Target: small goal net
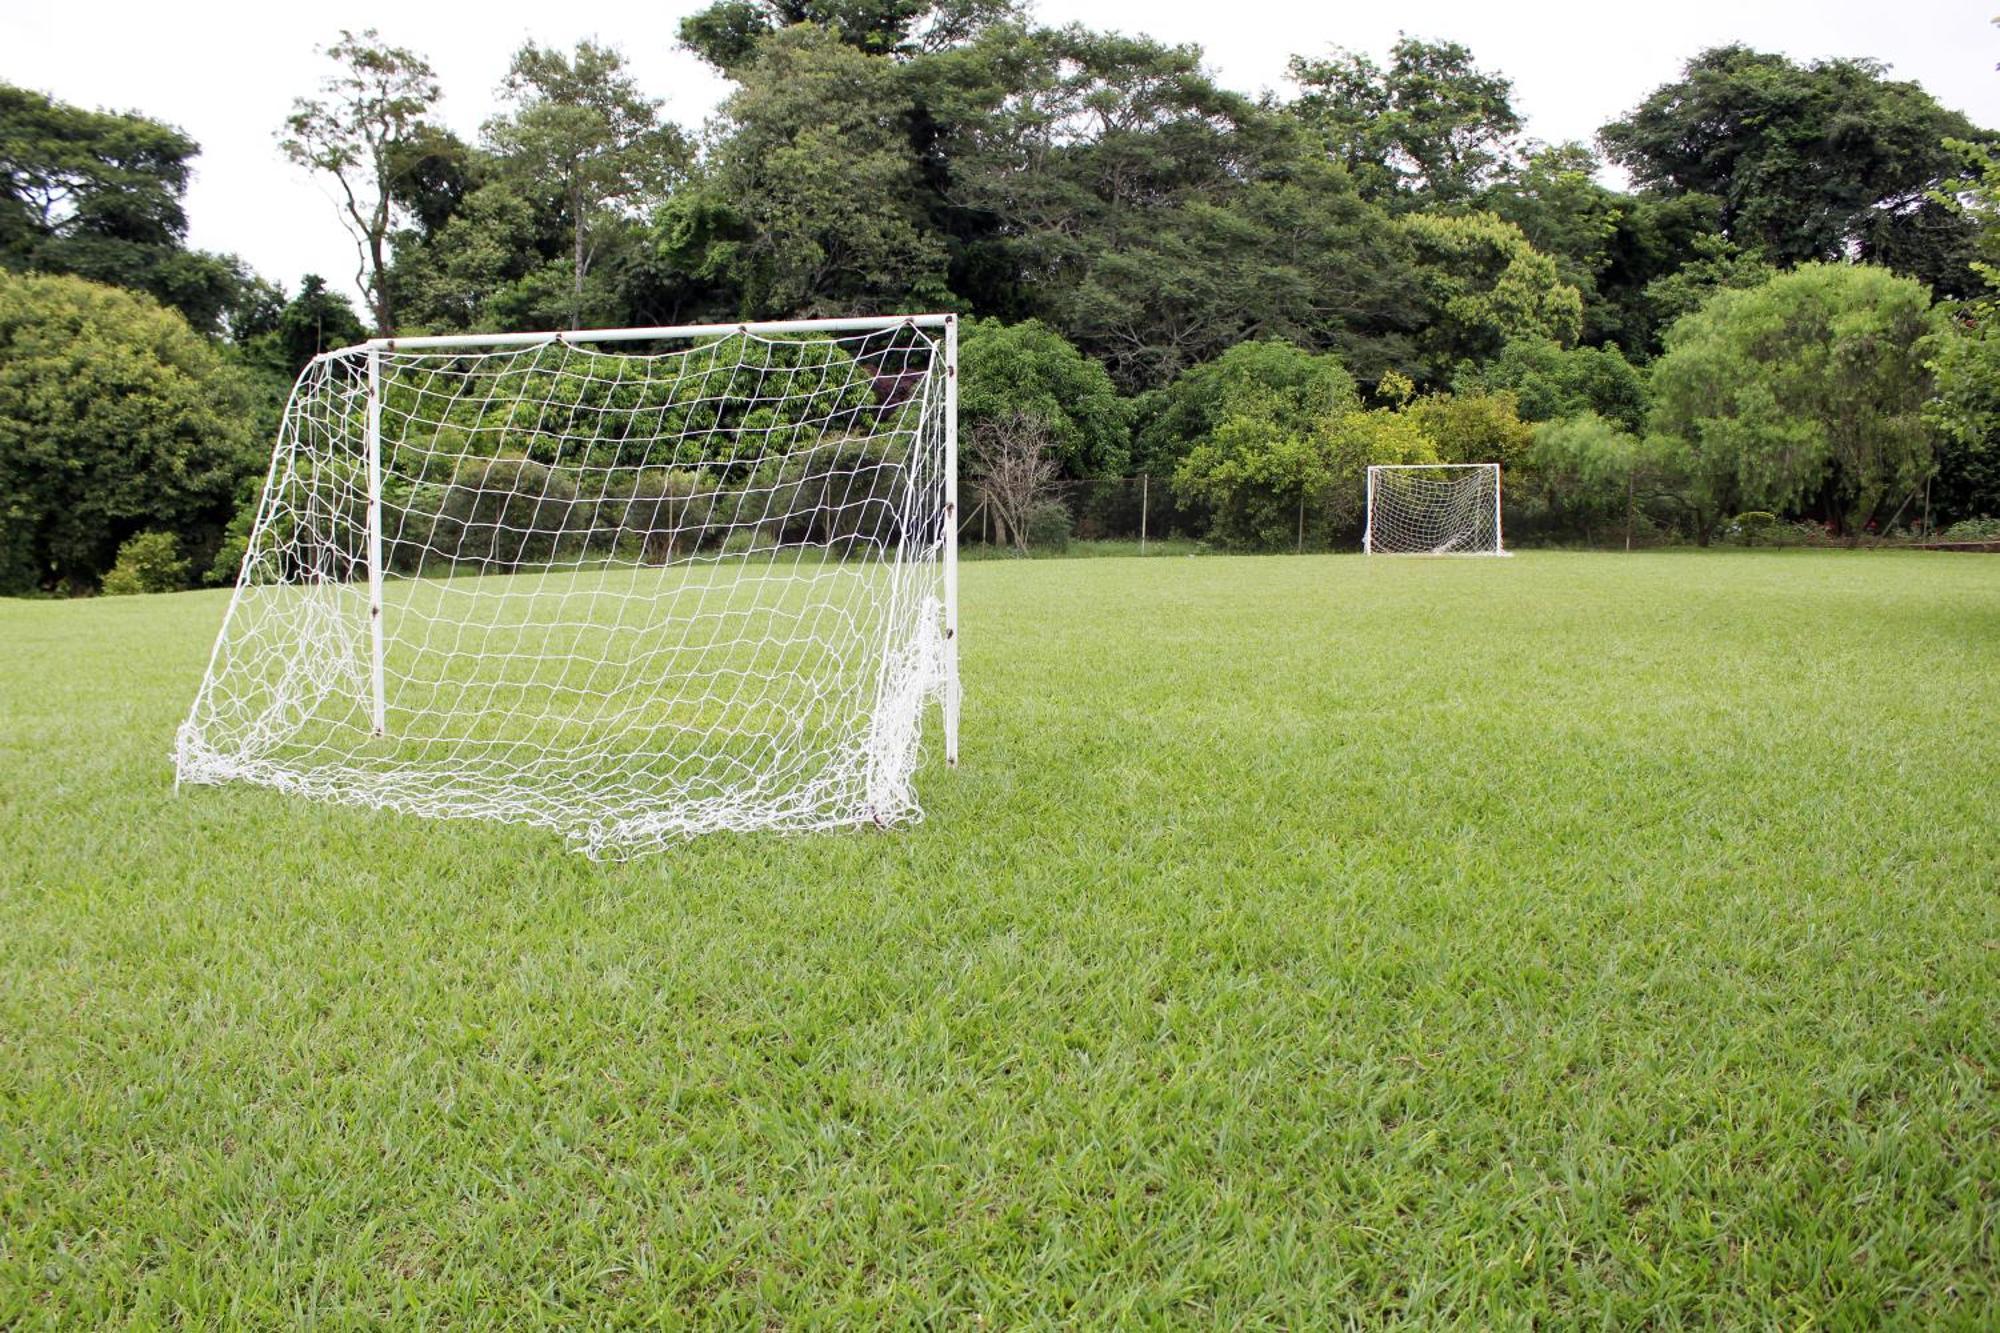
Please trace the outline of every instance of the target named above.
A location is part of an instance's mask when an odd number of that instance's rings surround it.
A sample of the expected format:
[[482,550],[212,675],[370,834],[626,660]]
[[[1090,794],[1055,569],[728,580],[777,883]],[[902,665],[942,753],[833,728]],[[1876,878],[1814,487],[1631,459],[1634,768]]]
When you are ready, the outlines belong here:
[[1379,465],[1368,467],[1364,551],[1371,554],[1471,555],[1506,555],[1502,542],[1499,464]]
[[286,410],[234,597],[174,755],[180,781],[257,783],[300,795],[434,816],[475,816],[547,826],[592,855],[629,855],[705,832],[892,824],[921,817],[913,783],[928,702],[943,703],[946,759],[956,759],[955,319],[928,316],[577,333],[383,340],[319,357],[301,376]]

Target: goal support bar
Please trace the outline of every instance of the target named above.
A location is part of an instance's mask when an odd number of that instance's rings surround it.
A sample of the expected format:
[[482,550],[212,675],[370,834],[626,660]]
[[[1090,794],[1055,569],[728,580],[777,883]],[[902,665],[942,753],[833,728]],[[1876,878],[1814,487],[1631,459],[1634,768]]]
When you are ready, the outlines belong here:
[[958,558],[959,522],[958,451],[958,321],[949,315],[944,322],[945,377],[944,382],[945,487],[944,526],[941,551],[944,609],[944,690],[942,700],[946,766],[957,767],[960,696],[958,640]]
[[371,349],[367,358],[367,415],[365,431],[366,501],[366,547],[371,649],[371,718],[375,736],[386,735],[386,713],[382,531],[381,503],[382,493],[381,432],[382,407],[380,351]]
[[941,314],[773,321],[495,334],[432,335],[372,339],[360,345],[372,350],[415,351],[461,348],[506,348],[554,342],[585,344],[684,339],[725,336],[736,333],[763,336],[795,334],[863,333],[905,327],[946,330],[947,340],[955,340],[956,316]]

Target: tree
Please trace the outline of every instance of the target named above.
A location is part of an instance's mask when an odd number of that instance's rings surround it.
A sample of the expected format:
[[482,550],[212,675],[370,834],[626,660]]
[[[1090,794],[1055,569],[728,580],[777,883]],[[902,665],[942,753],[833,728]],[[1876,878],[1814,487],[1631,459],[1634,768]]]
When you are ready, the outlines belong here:
[[1042,31],[1000,24],[960,49],[909,63],[902,80],[924,135],[920,177],[944,202],[933,223],[951,244],[953,288],[979,311],[1042,318],[1104,365],[1126,392],[1161,387],[1183,369],[1248,338],[1282,337],[1392,364],[1405,360],[1417,313],[1408,303],[1407,248],[1382,212],[1362,200],[1344,171],[1326,160],[1295,121],[1214,83],[1201,66],[1199,49],[1068,28]]
[[1808,264],[1749,290],[1723,290],[1669,331],[1666,352],[1654,366],[1652,430],[1669,438],[1683,456],[1704,537],[1717,519],[1744,507],[1783,512],[1817,512],[1855,539],[1921,486],[1934,464],[1923,408],[1932,387],[1926,360],[1939,322],[1923,285],[1872,265]]
[[0,273],[0,591],[91,590],[112,565],[121,544],[145,529],[169,532],[200,565],[221,540],[241,479],[258,466],[250,387],[182,317],[146,297],[67,276],[17,277]]
[[862,309],[890,310],[947,305],[946,248],[931,226],[908,128],[910,107],[893,63],[843,44],[823,28],[802,24],[764,38],[753,63],[737,71],[741,86],[723,106],[721,132],[688,201],[677,201],[677,217],[700,224],[680,237],[687,271],[740,290],[744,313],[757,315],[836,314]]
[[969,459],[982,499],[992,508],[999,532],[1025,554],[1029,546],[1029,519],[1051,483],[1060,475],[1061,467],[1050,428],[1044,419],[1018,410],[984,418],[971,425]]
[[1384,409],[1366,410],[1352,399],[1324,414],[1301,420],[1279,398],[1254,396],[1236,403],[1208,437],[1195,444],[1174,470],[1174,487],[1182,499],[1206,505],[1211,515],[1210,538],[1224,545],[1255,550],[1328,543],[1338,529],[1349,526],[1360,516],[1366,471],[1369,465],[1437,461],[1435,446],[1411,416]]
[[659,102],[639,94],[617,50],[587,40],[578,43],[572,57],[529,43],[517,51],[502,89],[514,104],[511,114],[492,121],[485,130],[490,144],[507,168],[526,184],[555,187],[572,233],[569,326],[581,327],[586,279],[595,253],[595,239],[607,220],[640,212],[660,198],[687,167],[690,150],[677,128],[659,121]]
[[1402,411],[1430,442],[1440,463],[1499,463],[1509,468],[1525,457],[1534,438],[1533,428],[1519,418],[1517,399],[1511,392],[1436,392],[1412,399]]
[[1645,378],[1614,346],[1565,348],[1548,338],[1521,338],[1508,341],[1498,357],[1481,365],[1463,367],[1452,383],[1456,394],[1509,392],[1515,397],[1522,420],[1544,422],[1592,411],[1629,432],[1643,428],[1648,406]]
[[294,378],[312,359],[326,352],[366,340],[367,330],[345,297],[328,290],[322,278],[315,274],[306,274],[297,293],[278,313],[273,334],[283,367]]
[[1722,235],[1697,235],[1683,263],[1649,282],[1638,297],[1652,326],[1662,331],[1683,316],[1699,309],[1716,291],[1749,289],[1760,286],[1779,272],[1756,253],[1745,253]]
[[1937,344],[1931,365],[1937,394],[1926,410],[1938,440],[1938,470],[1930,498],[1934,524],[1941,526],[1965,518],[2000,517],[2000,319],[1989,307],[1965,314]]
[[1400,221],[1415,250],[1417,284],[1428,303],[1428,326],[1419,342],[1432,377],[1446,379],[1462,360],[1488,360],[1511,339],[1536,336],[1565,344],[1575,341],[1581,329],[1582,297],[1576,288],[1560,280],[1554,261],[1533,249],[1517,227],[1489,213],[1452,215],[1411,214]]
[[32,91],[0,84],[0,267],[29,272],[66,273],[147,293],[180,310],[197,329],[215,334],[231,330],[261,298],[258,282],[236,258],[187,250],[184,199],[199,146],[180,130],[138,115],[87,111]]
[[1512,494],[1517,508],[1525,508],[1531,525],[1553,534],[1600,542],[1615,535],[1630,550],[1643,520],[1650,526],[1658,513],[1676,521],[1685,513],[1685,479],[1679,471],[1677,454],[1661,437],[1643,438],[1588,410],[1539,424],[1522,466],[1515,471]]
[[716,67],[732,74],[755,58],[760,39],[790,26],[811,23],[828,30],[842,42],[870,55],[915,56],[968,40],[987,25],[1018,15],[1012,0],[796,0],[721,0],[682,20],[679,31],[682,43]]
[[1937,479],[1929,497],[1937,526],[1968,518],[2000,517],[2000,153],[1984,145],[1955,141],[1948,145],[1961,156],[1963,174],[1940,193],[1940,201],[1974,225],[1977,254],[1972,266],[1988,286],[1985,294],[1958,307],[1937,343],[1931,364],[1937,394],[1926,410],[1940,444]]
[[1834,59],[1799,65],[1786,57],[1737,45],[1706,50],[1687,64],[1681,78],[1656,90],[1628,115],[1603,127],[1600,138],[1610,156],[1629,170],[1636,185],[1673,193],[1700,192],[1721,198],[1723,227],[1732,241],[1781,265],[1859,257],[1878,259],[1956,296],[1970,292],[1969,229],[1931,196],[1955,167],[1945,139],[1987,139],[1965,116],[1941,106],[1917,84],[1887,79],[1885,66],[1872,60]]
[[389,238],[395,215],[397,190],[413,160],[410,147],[435,132],[425,119],[440,93],[430,64],[412,51],[384,44],[374,28],[356,34],[343,29],[339,40],[323,51],[342,68],[323,82],[321,99],[297,99],[284,127],[281,149],[296,163],[331,176],[339,189],[342,220],[354,238],[358,254],[357,285],[367,295],[377,335],[388,336],[395,332],[395,310],[389,268]]
[[1338,51],[1323,60],[1293,56],[1288,71],[1302,91],[1287,109],[1319,137],[1329,155],[1355,176],[1365,195],[1376,200],[1421,198],[1431,203],[1459,203],[1468,200],[1507,166],[1521,121],[1511,106],[1512,81],[1474,65],[1471,50],[1454,42],[1427,42],[1403,35],[1392,47],[1389,67],[1381,68],[1366,54]]
[[1282,340],[1239,343],[1214,360],[1189,368],[1168,387],[1145,396],[1138,405],[1137,462],[1146,472],[1169,473],[1190,450],[1213,434],[1232,415],[1258,415],[1289,432],[1302,432],[1313,424],[1360,405],[1355,380],[1336,356],[1315,353]]
[[1129,409],[1101,365],[1084,357],[1058,333],[1035,319],[1008,326],[996,320],[971,320],[963,325],[960,354],[958,403],[961,423],[975,433],[987,422],[1004,423],[1018,418],[1038,425],[1045,436],[1050,456],[1074,477],[1117,475],[1129,460]]

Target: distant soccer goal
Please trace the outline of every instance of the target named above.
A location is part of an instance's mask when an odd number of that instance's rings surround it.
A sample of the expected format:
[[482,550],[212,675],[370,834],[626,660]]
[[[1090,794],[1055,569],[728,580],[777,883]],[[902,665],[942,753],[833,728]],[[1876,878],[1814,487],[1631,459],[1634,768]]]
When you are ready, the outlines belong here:
[[310,797],[436,816],[472,816],[544,825],[593,855],[645,852],[686,836],[725,830],[803,830],[904,822],[922,815],[913,784],[927,704],[941,702],[945,758],[957,761],[955,317],[923,316],[379,341],[319,357],[302,375],[286,410],[236,591],[174,755],[182,782],[247,781]]
[[1364,551],[1371,554],[1469,555],[1506,556],[1502,539],[1499,464],[1381,465],[1368,467]]

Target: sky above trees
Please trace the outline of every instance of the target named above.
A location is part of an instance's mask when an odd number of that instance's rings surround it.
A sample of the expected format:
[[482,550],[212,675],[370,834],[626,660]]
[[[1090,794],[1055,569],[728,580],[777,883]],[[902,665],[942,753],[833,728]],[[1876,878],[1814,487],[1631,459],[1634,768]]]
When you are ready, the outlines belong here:
[[[474,23],[465,9],[355,1],[337,11],[219,3],[191,12],[117,1],[88,7],[41,5],[0,9],[0,78],[83,105],[138,111],[178,126],[202,144],[187,202],[193,247],[240,255],[259,272],[289,284],[310,270],[343,291],[352,288],[353,250],[321,183],[284,159],[275,136],[295,97],[310,92],[328,69],[313,49],[336,38],[336,28],[378,26],[384,37],[429,56],[445,92],[441,119],[468,138],[501,106],[500,85],[513,51],[528,38],[563,49],[588,36],[620,46],[641,89],[662,100],[665,117],[695,130],[728,92],[728,83],[677,43],[677,23],[703,1],[582,12],[524,0],[483,0]],[[1304,7],[1284,1],[1038,0],[1034,13],[1042,23],[1077,22],[1201,45],[1221,84],[1246,92],[1283,87],[1288,57],[1322,55],[1337,45],[1383,57],[1399,31],[1465,42],[1482,66],[1510,76],[1528,135],[1549,141],[1585,139],[1677,74],[1683,62],[1705,47],[1736,41],[1804,60],[1837,55],[1872,56],[1981,124],[2000,124],[2000,36],[1986,7],[1963,0],[1927,0],[1886,9],[1878,3],[1710,0],[1622,11],[1570,0],[1527,7],[1494,6],[1479,0],[1414,0],[1395,7]]]

